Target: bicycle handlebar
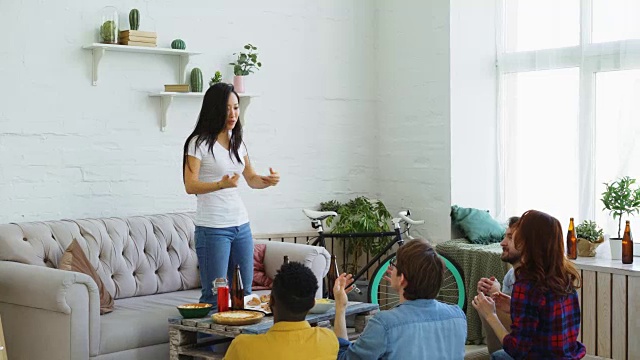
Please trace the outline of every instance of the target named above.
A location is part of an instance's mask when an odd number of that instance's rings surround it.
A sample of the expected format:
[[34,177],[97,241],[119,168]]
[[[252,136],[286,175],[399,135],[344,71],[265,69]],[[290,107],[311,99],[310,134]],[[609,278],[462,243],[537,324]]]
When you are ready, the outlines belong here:
[[423,220],[414,220],[408,217],[410,215],[410,211],[408,210],[404,210],[406,211],[400,211],[398,215],[399,215],[402,220],[407,223],[413,225],[417,225],[424,224],[425,221]]

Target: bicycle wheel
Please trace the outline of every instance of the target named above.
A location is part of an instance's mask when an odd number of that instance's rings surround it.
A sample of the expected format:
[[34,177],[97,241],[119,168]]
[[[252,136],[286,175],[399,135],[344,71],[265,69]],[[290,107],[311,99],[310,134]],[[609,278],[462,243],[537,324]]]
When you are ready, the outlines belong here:
[[[445,269],[442,286],[436,299],[443,302],[457,305],[464,311],[466,311],[466,296],[462,270],[457,264],[443,255],[438,254],[445,264]],[[395,252],[383,260],[374,273],[370,282],[368,296],[369,302],[374,303],[379,305],[381,310],[386,310],[392,308],[398,304],[400,300],[399,296],[395,290],[391,288],[390,284],[383,280],[389,265],[390,260],[395,259]]]

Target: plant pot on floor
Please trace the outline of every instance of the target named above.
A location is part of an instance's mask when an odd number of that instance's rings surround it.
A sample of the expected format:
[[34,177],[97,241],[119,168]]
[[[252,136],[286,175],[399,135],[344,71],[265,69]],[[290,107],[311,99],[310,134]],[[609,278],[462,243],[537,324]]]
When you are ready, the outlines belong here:
[[578,256],[585,257],[594,257],[596,254],[596,250],[599,245],[604,242],[604,238],[601,237],[598,241],[594,242],[590,242],[589,240],[581,238],[576,239],[578,240],[577,248]]

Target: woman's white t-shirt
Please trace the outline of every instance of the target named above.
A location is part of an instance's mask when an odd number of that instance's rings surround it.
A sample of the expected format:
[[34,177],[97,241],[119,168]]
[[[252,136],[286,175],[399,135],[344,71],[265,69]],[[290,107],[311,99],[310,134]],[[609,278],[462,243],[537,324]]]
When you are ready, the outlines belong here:
[[[197,208],[195,225],[200,226],[218,228],[237,226],[247,223],[249,220],[247,211],[236,187],[223,189],[208,193],[197,195]],[[244,143],[239,147],[238,152],[242,162],[238,162],[234,155],[230,157],[229,151],[215,141],[213,148],[213,156],[209,149],[209,144],[205,140],[196,148],[196,136],[189,142],[188,155],[197,158],[201,161],[199,176],[199,182],[213,182],[220,181],[225,174],[231,176],[235,173],[241,176],[245,166],[243,162],[247,152]]]

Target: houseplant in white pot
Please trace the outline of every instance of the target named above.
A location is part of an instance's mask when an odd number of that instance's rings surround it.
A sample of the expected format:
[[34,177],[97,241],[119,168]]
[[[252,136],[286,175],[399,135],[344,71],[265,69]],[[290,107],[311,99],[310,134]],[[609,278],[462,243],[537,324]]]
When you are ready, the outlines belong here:
[[596,255],[596,249],[604,240],[603,230],[599,228],[595,222],[590,220],[585,220],[576,227],[576,235],[578,239],[578,243],[577,247],[579,256],[592,257]]
[[234,53],[237,57],[236,61],[228,64],[233,65],[234,73],[233,85],[237,93],[244,93],[244,77],[260,69],[262,65],[262,63],[258,61],[258,53],[254,52],[258,48],[250,44],[244,45],[244,48],[247,52]]
[[614,219],[618,219],[618,227],[617,238],[610,238],[611,250],[611,255],[612,259],[621,259],[621,243],[622,217],[625,213],[627,216],[640,212],[640,187],[634,185],[636,181],[628,176],[624,176],[610,183],[604,183],[605,187],[601,200],[604,206],[603,210],[608,210]]

